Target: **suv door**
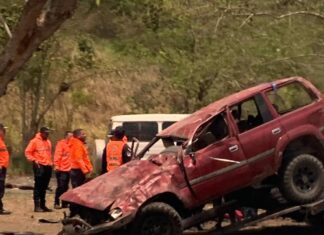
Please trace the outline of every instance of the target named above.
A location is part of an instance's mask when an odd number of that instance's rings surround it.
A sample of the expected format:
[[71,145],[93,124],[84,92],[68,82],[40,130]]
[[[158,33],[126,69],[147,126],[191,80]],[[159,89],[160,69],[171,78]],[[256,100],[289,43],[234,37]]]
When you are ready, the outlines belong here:
[[277,119],[282,125],[288,133],[288,137],[290,135],[290,131],[299,129],[299,130],[303,129],[303,134],[315,127],[316,129],[321,130],[323,123],[323,104],[319,102],[315,102],[320,99],[310,90],[304,87],[302,83],[295,81],[296,82],[289,83],[268,91],[267,90],[266,94],[270,101],[273,106],[274,111],[278,117]]
[[248,161],[253,173],[254,178],[252,183],[256,183],[273,174],[275,170],[274,158],[275,154],[275,148],[278,141],[284,133],[284,131],[279,121],[274,120],[269,108],[262,94],[258,94],[246,100],[236,104],[231,107],[231,112],[236,124],[236,129],[238,138],[243,150],[244,154]]
[[[201,201],[207,201],[211,199],[225,194],[245,186],[251,179],[251,173],[239,142],[236,137],[232,135],[228,124],[229,122],[226,113],[224,112],[215,117],[204,125],[197,131],[196,138],[193,142],[192,147],[195,157],[196,162],[195,163],[196,172],[194,177],[190,177],[190,183],[197,197]],[[185,165],[188,165],[191,160],[188,156],[185,159]]]

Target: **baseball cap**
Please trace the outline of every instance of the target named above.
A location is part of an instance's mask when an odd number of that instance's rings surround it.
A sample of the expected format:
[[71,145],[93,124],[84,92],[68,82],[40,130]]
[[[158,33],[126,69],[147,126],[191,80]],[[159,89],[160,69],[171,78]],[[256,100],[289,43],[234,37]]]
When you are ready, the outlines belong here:
[[40,130],[41,133],[50,133],[51,131],[51,129],[47,127],[41,127]]
[[7,129],[8,127],[1,123],[0,124],[0,129]]
[[124,134],[125,136],[125,131],[123,127],[122,126],[118,126],[114,129],[113,134],[114,136],[118,138],[123,138]]

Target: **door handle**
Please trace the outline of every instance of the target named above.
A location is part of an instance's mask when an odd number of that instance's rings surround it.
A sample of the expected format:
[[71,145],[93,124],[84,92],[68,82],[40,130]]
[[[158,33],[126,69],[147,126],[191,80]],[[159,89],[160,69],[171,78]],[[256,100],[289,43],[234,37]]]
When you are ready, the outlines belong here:
[[281,128],[279,127],[274,129],[273,128],[272,133],[274,135],[276,135],[281,133]]
[[229,149],[230,152],[235,152],[239,150],[239,149],[238,145],[232,145],[234,146],[230,146]]

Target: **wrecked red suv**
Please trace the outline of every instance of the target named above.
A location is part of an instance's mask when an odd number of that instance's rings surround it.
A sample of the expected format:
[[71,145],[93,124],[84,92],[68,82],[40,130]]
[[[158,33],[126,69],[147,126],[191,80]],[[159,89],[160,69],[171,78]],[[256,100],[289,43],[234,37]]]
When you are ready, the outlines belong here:
[[[324,106],[323,95],[308,81],[299,77],[293,77],[259,85],[228,96],[205,107],[161,132],[138,154],[136,159],[111,172],[98,177],[80,187],[69,191],[60,198],[71,203],[71,215],[63,220],[63,229],[59,234],[117,234],[121,233],[137,235],[175,235],[182,234],[183,230],[204,220],[199,214],[207,202],[219,202],[234,198],[240,207],[245,206],[268,209],[274,205],[276,199],[272,192],[277,188],[286,203],[299,204],[311,202],[319,198],[324,188]],[[154,154],[143,160],[143,156],[160,140],[166,148],[159,154]]]

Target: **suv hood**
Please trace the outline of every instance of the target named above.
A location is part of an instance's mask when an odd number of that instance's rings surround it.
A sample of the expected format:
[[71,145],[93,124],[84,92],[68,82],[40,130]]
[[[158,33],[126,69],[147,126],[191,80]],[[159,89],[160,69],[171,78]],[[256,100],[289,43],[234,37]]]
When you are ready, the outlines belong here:
[[173,191],[171,181],[175,182],[179,180],[179,177],[174,177],[175,175],[180,176],[179,173],[179,168],[175,158],[159,156],[164,158],[164,160],[160,160],[158,165],[155,161],[146,160],[134,160],[124,165],[109,173],[107,173],[96,178],[81,186],[67,192],[61,196],[61,200],[102,211],[110,207],[133,208],[137,207],[148,198],[160,191]]

